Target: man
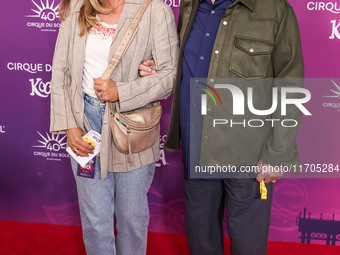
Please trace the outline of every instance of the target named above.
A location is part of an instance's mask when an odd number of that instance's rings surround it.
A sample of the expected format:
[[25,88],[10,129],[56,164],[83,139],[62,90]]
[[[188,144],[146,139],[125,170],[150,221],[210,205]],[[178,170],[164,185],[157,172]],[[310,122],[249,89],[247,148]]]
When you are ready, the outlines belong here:
[[[190,133],[197,132],[190,121],[190,110],[196,105],[190,105],[190,78],[206,78],[212,87],[217,78],[235,78],[247,80],[255,80],[261,78],[300,78],[304,76],[304,69],[298,24],[293,9],[286,0],[181,0],[178,25],[178,31],[180,39],[180,51],[177,76],[173,98],[170,125],[165,146],[170,151],[178,150],[182,141],[184,167],[186,171],[185,186],[186,212],[185,217],[186,233],[191,255],[217,255],[224,254],[222,221],[225,207],[227,216],[227,228],[231,241],[231,254],[236,255],[266,255],[271,203],[273,192],[273,184],[281,175],[259,173],[256,178],[226,178],[222,180],[192,179],[188,177],[190,165],[197,162],[189,157],[199,152],[199,165],[213,165],[217,163],[230,164],[238,167],[244,165],[257,165],[262,169],[269,164],[275,166],[300,163],[295,140],[299,125],[288,130],[277,124],[268,129],[233,128],[217,131],[211,128],[211,117],[216,113],[212,107],[209,115],[203,116],[202,129],[198,131],[202,138],[199,143],[198,149],[190,143]],[[140,75],[154,75],[153,60],[146,60],[140,66]],[[259,198],[259,182],[263,180],[267,183],[268,197],[265,201]],[[300,113],[294,108],[289,108],[289,117],[300,120]],[[254,99],[267,105],[272,101],[272,97],[265,96]],[[285,82],[273,81],[271,87],[281,88]],[[223,109],[227,110],[232,104],[228,101]],[[280,115],[275,112],[272,117],[279,119]],[[302,86],[299,82],[295,86]]]

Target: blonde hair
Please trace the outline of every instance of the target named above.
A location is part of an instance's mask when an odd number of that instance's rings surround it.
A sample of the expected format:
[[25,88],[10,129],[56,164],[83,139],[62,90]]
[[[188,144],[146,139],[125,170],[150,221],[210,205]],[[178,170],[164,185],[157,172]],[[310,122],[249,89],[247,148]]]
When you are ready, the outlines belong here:
[[[106,3],[107,0],[84,0],[84,3],[80,10],[80,13],[78,21],[81,28],[80,36],[83,36],[85,33],[87,31],[93,27],[96,26],[97,22],[96,14],[99,13],[108,14],[114,11],[110,8],[103,7],[103,3]],[[67,18],[70,13],[70,8],[71,8],[70,4],[71,0],[62,0],[59,6],[59,15],[61,20],[63,21]]]

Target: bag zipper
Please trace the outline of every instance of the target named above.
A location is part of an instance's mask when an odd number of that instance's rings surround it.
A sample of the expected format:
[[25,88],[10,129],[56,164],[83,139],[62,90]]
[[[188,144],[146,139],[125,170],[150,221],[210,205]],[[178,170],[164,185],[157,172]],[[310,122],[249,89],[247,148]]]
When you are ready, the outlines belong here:
[[123,122],[125,121],[123,121],[118,118],[115,119],[121,124],[126,127],[129,132],[131,132],[131,130],[144,131],[149,130],[153,128],[158,125],[158,123],[155,125],[151,127],[147,128],[142,128],[129,125],[131,126],[128,126],[128,125]]

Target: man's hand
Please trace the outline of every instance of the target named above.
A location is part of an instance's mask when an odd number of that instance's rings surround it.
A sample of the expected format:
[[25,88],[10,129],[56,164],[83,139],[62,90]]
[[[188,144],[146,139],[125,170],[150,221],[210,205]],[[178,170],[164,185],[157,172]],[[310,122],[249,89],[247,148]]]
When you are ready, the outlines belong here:
[[98,91],[100,93],[101,97],[96,96],[99,97],[97,98],[103,101],[114,102],[118,100],[119,98],[116,82],[110,79],[111,80],[104,80],[100,78],[94,78],[94,88],[96,91],[96,95],[98,95]]
[[257,164],[260,170],[260,171],[255,179],[259,182],[261,182],[263,179],[265,183],[274,182],[282,177],[284,173],[282,167],[273,167],[266,164],[261,160]]
[[85,142],[82,138],[82,137],[85,133],[79,128],[73,128],[66,130],[67,140],[67,142],[72,151],[79,156],[88,156],[88,154],[92,154],[94,149],[94,147]]
[[142,77],[151,76],[153,76],[157,75],[157,72],[153,69],[155,64],[155,61],[151,59],[152,60],[146,60],[142,62],[141,63],[139,67],[139,75]]

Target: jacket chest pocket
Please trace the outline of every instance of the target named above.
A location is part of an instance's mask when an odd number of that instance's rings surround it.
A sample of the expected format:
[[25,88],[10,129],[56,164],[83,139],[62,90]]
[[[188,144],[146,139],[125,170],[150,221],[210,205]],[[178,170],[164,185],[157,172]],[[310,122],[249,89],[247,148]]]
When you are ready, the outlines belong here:
[[235,37],[234,45],[232,53],[231,60],[230,71],[242,77],[247,78],[255,78],[266,77],[268,66],[270,62],[271,58],[271,53],[273,49],[273,45],[267,42],[262,41],[255,39],[248,38],[242,37]]

